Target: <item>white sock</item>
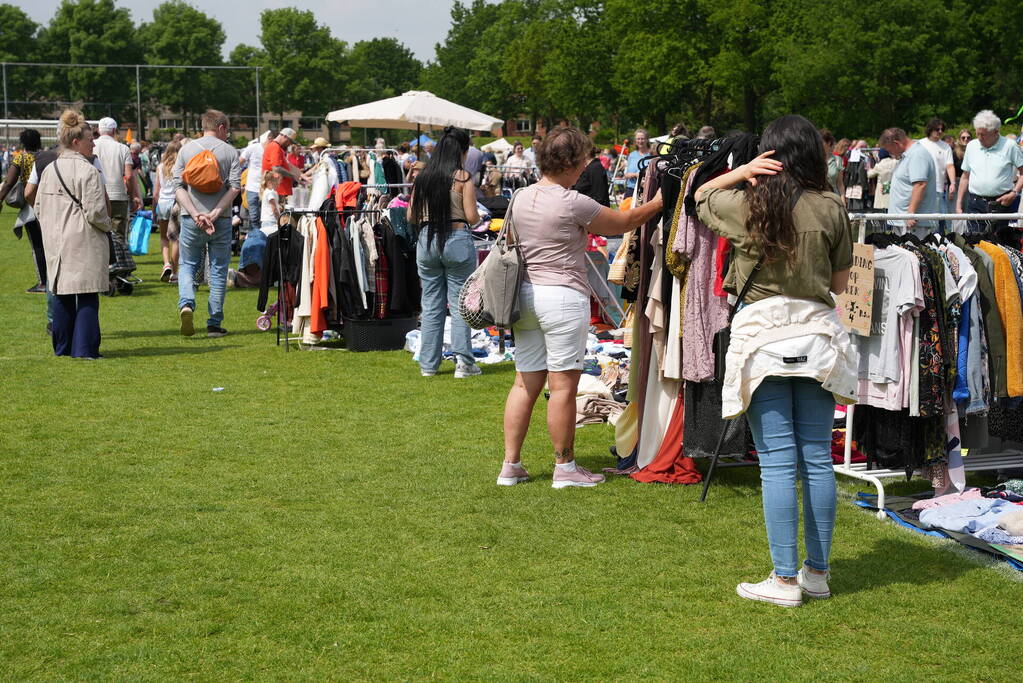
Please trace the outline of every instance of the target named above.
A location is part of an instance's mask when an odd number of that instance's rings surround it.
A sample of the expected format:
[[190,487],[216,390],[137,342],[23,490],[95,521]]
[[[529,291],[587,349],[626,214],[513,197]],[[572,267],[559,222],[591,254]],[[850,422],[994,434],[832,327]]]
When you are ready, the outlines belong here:
[[504,464],[508,465],[512,467],[520,469],[524,469],[524,467],[521,463],[521,461],[517,462],[514,462],[504,461]]
[[562,471],[567,472],[573,472],[577,471],[577,468],[575,460],[573,460],[567,463],[556,463],[556,468]]

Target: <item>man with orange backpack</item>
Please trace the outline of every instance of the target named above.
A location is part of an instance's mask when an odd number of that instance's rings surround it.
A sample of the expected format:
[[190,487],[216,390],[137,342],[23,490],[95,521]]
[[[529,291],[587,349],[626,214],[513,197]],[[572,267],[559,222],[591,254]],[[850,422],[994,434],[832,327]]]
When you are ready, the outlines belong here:
[[179,241],[180,257],[178,277],[180,330],[185,337],[194,335],[195,286],[194,275],[206,247],[209,254],[209,267],[207,275],[209,285],[207,337],[222,337],[228,333],[223,327],[223,306],[231,253],[231,205],[241,188],[241,169],[237,150],[228,143],[229,121],[224,112],[208,109],[201,118],[203,137],[186,142],[179,153],[172,172],[177,201],[181,208]]

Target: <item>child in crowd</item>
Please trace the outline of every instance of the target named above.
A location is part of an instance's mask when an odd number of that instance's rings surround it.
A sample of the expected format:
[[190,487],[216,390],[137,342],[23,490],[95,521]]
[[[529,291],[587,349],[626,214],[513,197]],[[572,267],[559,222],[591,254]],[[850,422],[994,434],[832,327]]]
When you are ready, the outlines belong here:
[[261,198],[261,230],[267,235],[273,234],[278,228],[278,223],[281,211],[280,198],[277,191],[281,178],[278,172],[270,170],[265,173],[262,180],[260,192]]

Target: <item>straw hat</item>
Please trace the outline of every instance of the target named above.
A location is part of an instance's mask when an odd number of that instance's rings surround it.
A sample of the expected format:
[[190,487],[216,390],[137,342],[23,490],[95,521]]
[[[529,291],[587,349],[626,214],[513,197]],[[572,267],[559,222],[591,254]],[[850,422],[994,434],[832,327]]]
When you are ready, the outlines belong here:
[[320,148],[321,149],[329,147],[330,143],[322,137],[317,137],[314,141],[310,146],[311,150],[312,149]]

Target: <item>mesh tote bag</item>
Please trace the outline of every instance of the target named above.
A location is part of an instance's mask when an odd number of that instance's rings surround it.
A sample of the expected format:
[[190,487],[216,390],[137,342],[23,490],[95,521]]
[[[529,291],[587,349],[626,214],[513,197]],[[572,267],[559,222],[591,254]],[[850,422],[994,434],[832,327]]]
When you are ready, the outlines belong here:
[[510,202],[503,225],[487,257],[465,282],[459,294],[459,313],[471,329],[483,329],[493,325],[503,328],[510,328],[520,317],[519,292],[524,276],[525,264],[514,228],[513,211],[514,201],[520,190],[516,190]]

